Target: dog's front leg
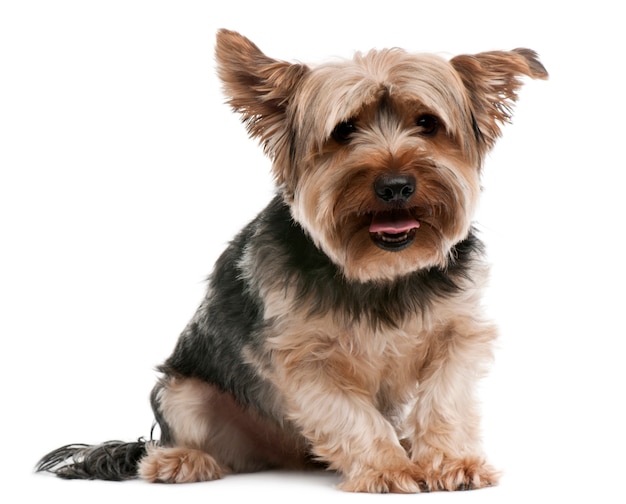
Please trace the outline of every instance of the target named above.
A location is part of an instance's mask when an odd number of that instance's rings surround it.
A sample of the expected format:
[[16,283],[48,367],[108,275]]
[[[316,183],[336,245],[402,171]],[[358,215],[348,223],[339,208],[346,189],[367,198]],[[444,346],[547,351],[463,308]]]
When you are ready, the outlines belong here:
[[424,484],[428,490],[460,490],[490,486],[497,483],[498,473],[490,466],[485,463],[480,444],[479,417],[474,397],[474,390],[477,379],[484,373],[484,365],[491,359],[491,343],[497,332],[492,325],[469,318],[455,321],[443,327],[433,335],[433,345],[419,377],[418,399],[407,420],[407,425],[411,432],[411,458],[421,469],[424,475]]
[[[340,488],[347,491],[381,493],[393,492],[402,493],[420,492],[418,468],[410,460],[405,450],[401,446],[393,427],[376,408],[374,400],[377,381],[376,372],[351,351],[343,348],[335,340],[311,337],[305,343],[301,342],[273,350],[273,359],[279,379],[277,384],[285,398],[287,413],[310,443],[315,455],[343,474],[344,480]],[[285,344],[291,338],[281,338]]]

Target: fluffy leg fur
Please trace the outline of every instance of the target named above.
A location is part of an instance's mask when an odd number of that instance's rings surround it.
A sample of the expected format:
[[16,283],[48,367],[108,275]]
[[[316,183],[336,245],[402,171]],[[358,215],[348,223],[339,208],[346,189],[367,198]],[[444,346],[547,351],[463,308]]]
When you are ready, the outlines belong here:
[[194,378],[170,378],[163,379],[157,386],[153,398],[161,425],[167,433],[162,446],[151,446],[140,463],[139,474],[145,480],[176,483],[180,482],[205,481],[221,478],[223,474],[231,472],[249,472],[274,467],[293,467],[302,468],[306,466],[306,456],[305,445],[300,436],[251,410],[242,406],[229,394],[218,390],[215,386]]
[[[308,319],[292,312],[293,317],[274,330],[279,334],[269,339],[275,373],[272,378],[285,398],[287,413],[310,443],[315,454],[345,476],[341,489],[352,491],[382,493],[392,492],[411,493],[419,491],[418,467],[410,461],[405,450],[400,444],[395,425],[385,413],[378,396],[384,377],[392,372],[383,363],[395,349],[373,334],[364,334],[373,344],[378,338],[377,351],[365,345],[361,347],[349,332],[342,333],[330,318]],[[385,386],[385,392],[392,395],[403,394],[393,390],[394,385]],[[395,371],[404,376],[403,366],[409,364],[405,358]],[[333,333],[321,331],[323,327],[336,329]]]
[[423,484],[427,490],[458,490],[480,488],[497,484],[499,475],[493,468],[485,463],[480,445],[479,418],[474,398],[475,381],[483,374],[482,366],[489,361],[491,342],[497,333],[492,325],[478,323],[472,319],[454,322],[444,327],[433,340],[438,343],[432,347],[427,365],[421,371],[419,380],[418,399],[407,420],[412,435],[411,458],[419,466],[423,476]]
[[141,478],[151,482],[174,483],[185,483],[207,481],[219,479],[223,476],[223,471],[213,457],[202,451],[190,448],[170,448],[158,446],[149,446],[146,455],[141,461],[139,465],[138,473]]

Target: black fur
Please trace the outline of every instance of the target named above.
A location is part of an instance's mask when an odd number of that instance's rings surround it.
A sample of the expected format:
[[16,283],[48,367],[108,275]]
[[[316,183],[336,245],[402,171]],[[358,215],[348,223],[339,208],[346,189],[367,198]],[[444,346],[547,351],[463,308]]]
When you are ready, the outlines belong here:
[[[319,250],[305,232],[291,217],[289,208],[278,195],[231,243],[218,260],[210,278],[207,295],[193,318],[181,335],[172,354],[159,369],[167,376],[193,377],[210,383],[231,394],[240,403],[268,416],[273,413],[266,411],[268,394],[272,394],[272,385],[262,379],[253,367],[242,359],[242,349],[247,346],[262,351],[263,333],[267,323],[263,317],[264,302],[258,291],[262,287],[282,288],[288,285],[295,286],[297,308],[307,307],[310,316],[330,312],[337,320],[346,325],[361,321],[380,328],[391,327],[408,314],[422,313],[436,298],[454,295],[467,283],[472,264],[482,253],[482,245],[473,232],[452,249],[448,267],[417,271],[393,282],[375,282],[361,283],[348,281],[324,253]],[[38,463],[37,470],[53,472],[64,478],[74,478],[120,480],[135,477],[139,460],[145,452],[145,440],[134,443],[107,443],[98,446],[72,445],[51,452]],[[159,408],[158,393],[162,385],[158,383],[153,391],[151,399],[155,417],[161,428],[161,443],[166,446],[172,441],[169,427],[165,422]]]
[[[297,303],[308,308],[310,315],[330,312],[348,324],[364,319],[370,324],[382,327],[393,326],[409,313],[421,313],[437,297],[452,295],[461,289],[461,280],[466,280],[472,262],[482,254],[482,245],[473,232],[450,252],[453,258],[447,269],[435,268],[416,272],[393,282],[374,282],[362,283],[348,281],[324,253],[319,250],[299,225],[292,220],[288,206],[277,196],[260,215],[237,236],[218,260],[209,284],[208,294],[193,320],[183,332],[173,353],[160,370],[167,374],[198,378],[217,385],[224,391],[231,393],[242,403],[248,405],[258,396],[259,378],[253,368],[242,360],[241,351],[245,345],[260,345],[265,322],[262,317],[263,301],[258,293],[258,284],[245,281],[247,277],[275,284],[296,285]],[[254,259],[251,264],[242,264],[241,260],[246,253]]]
[[146,441],[140,439],[135,443],[126,443],[118,441],[112,441],[94,446],[80,444],[68,445],[57,449],[44,456],[37,465],[36,470],[51,472],[64,479],[98,479],[114,481],[121,481],[136,478],[138,462],[146,454]]

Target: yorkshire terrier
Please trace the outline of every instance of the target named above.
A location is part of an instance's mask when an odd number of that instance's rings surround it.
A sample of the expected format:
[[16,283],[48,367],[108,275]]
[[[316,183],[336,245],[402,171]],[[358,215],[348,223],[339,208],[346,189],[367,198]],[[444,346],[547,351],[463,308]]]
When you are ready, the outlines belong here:
[[479,440],[479,416],[474,396],[475,385],[490,360],[497,328],[483,317],[480,296],[487,274],[482,245],[471,224],[481,189],[481,165],[511,116],[522,76],[545,79],[548,74],[532,50],[494,51],[445,59],[432,54],[410,54],[400,49],[374,50],[345,61],[309,66],[272,59],[241,34],[221,29],[217,37],[216,58],[227,101],[241,115],[251,137],[258,139],[271,160],[278,193],[265,209],[234,238],[215,265],[204,300],[179,339],[172,354],[159,369],[162,374],[150,397],[161,440],[64,446],[46,455],[36,467],[62,477],[118,480],[139,477],[152,482],[180,483],[213,480],[228,474],[272,468],[324,467],[342,474],[342,490],[375,493],[473,489],[496,485],[499,473],[486,463]]

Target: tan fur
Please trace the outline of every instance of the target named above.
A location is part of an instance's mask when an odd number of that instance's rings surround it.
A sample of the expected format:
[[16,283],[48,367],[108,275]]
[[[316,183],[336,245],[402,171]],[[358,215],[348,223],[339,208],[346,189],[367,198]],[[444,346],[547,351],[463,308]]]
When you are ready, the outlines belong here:
[[[480,449],[478,419],[474,404],[473,391],[475,382],[484,372],[491,357],[491,343],[496,334],[495,328],[482,319],[478,295],[480,282],[475,287],[469,286],[462,298],[442,302],[429,311],[427,317],[411,318],[395,330],[377,330],[365,324],[341,326],[328,315],[312,319],[284,301],[280,311],[273,304],[272,318],[280,321],[268,334],[267,352],[272,356],[272,373],[268,375],[286,399],[286,415],[298,425],[307,439],[311,440],[316,455],[331,462],[331,466],[346,475],[345,490],[372,491],[377,488],[392,491],[415,491],[415,486],[396,481],[397,477],[406,480],[406,474],[420,475],[417,481],[430,481],[428,488],[450,489],[451,481],[478,487],[497,483],[496,472],[480,462],[484,457]],[[463,460],[470,461],[465,476],[459,476]],[[405,438],[410,439],[408,454],[399,441]],[[476,275],[479,280],[484,273],[478,265]],[[364,470],[371,476],[363,477]]]
[[[302,468],[306,466],[304,445],[301,439],[288,428],[270,422],[251,410],[242,407],[228,394],[218,391],[214,386],[193,378],[167,380],[159,394],[159,401],[165,421],[171,426],[174,445],[178,447],[184,447],[192,452],[199,451],[211,454],[216,477],[220,477],[223,472],[249,472],[272,466]],[[157,459],[162,456],[167,460],[166,467],[178,456],[178,452],[173,452],[168,448],[152,447],[150,455],[150,465],[159,465]],[[155,473],[154,469],[145,469],[142,461],[141,476],[149,478]],[[198,481],[206,480],[206,472],[197,473]],[[165,470],[165,474],[178,478],[172,471]]]
[[[480,189],[479,175],[480,151],[465,140],[470,134],[469,105],[460,79],[445,60],[431,55],[414,56],[398,50],[368,53],[340,66],[322,65],[303,78],[294,105],[301,141],[295,148],[307,153],[293,169],[296,189],[286,186],[286,192],[295,199],[292,209],[295,219],[305,225],[318,245],[341,267],[347,277],[355,280],[392,279],[420,268],[446,265],[448,248],[467,234]],[[419,181],[417,199],[422,207],[420,241],[408,250],[398,254],[389,254],[372,244],[364,220],[368,213],[381,207],[371,189],[375,177],[389,172],[415,175]],[[328,138],[330,125],[354,117],[363,128],[362,137],[347,151],[336,152],[333,142],[319,143],[319,138]],[[428,113],[440,115],[450,133],[426,140],[417,135],[414,122],[419,113]],[[379,99],[388,95],[386,112],[379,112]],[[309,110],[316,110],[325,121],[315,121]],[[325,93],[315,92],[324,86]]]
[[173,483],[185,483],[216,480],[221,478],[223,474],[221,469],[214,459],[207,453],[203,451],[189,448],[168,448],[149,445],[147,449],[147,455],[141,460],[139,471],[140,477],[150,482]]
[[[305,467],[308,451],[344,476],[342,488],[349,491],[414,493],[423,490],[453,490],[496,485],[499,474],[486,463],[480,444],[479,417],[474,398],[475,385],[489,362],[496,328],[483,317],[479,299],[488,269],[477,260],[458,281],[460,287],[453,295],[436,297],[419,311],[399,315],[395,324],[372,323],[370,319],[338,316],[335,312],[311,312],[313,302],[288,278],[258,274],[254,267],[256,258],[247,249],[239,261],[243,280],[263,300],[264,344],[244,347],[242,358],[254,367],[267,392],[266,410],[282,421],[274,423],[239,405],[231,396],[198,379],[169,377],[157,397],[165,422],[171,427],[175,448],[151,447],[141,466],[141,476],[152,481],[196,481],[219,478],[224,472],[253,470],[264,466]],[[234,109],[241,113],[251,135],[258,138],[273,161],[273,173],[295,221],[338,268],[342,281],[387,284],[421,269],[447,268],[454,263],[453,246],[468,236],[480,192],[480,173],[484,156],[500,133],[500,123],[507,121],[522,75],[541,78],[548,76],[532,51],[492,52],[446,60],[434,55],[413,55],[397,49],[357,54],[353,60],[328,63],[313,67],[270,59],[242,35],[222,30],[218,37],[217,57],[224,88]],[[369,229],[373,214],[388,209],[372,189],[376,179],[388,174],[414,177],[418,181],[409,211],[419,222],[419,239],[403,250],[390,252],[375,245]],[[353,120],[360,132],[346,148],[332,137],[336,124]],[[433,135],[424,135],[415,119],[425,114],[435,115],[442,126]]]

